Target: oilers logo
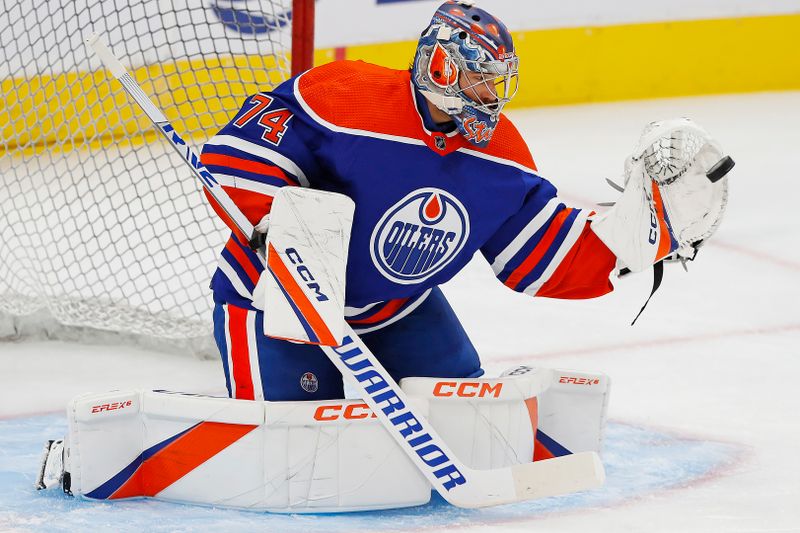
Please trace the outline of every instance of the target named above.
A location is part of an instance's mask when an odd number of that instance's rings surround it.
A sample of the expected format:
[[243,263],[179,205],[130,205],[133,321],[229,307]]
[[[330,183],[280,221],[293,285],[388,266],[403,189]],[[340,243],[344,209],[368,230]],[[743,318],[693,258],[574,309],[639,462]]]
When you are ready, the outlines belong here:
[[317,391],[319,383],[317,377],[311,372],[306,372],[301,376],[300,383],[302,389],[309,393],[313,393]]
[[460,252],[468,238],[470,229],[467,211],[457,198],[443,190],[434,188],[424,188],[412,192],[389,209],[378,222],[371,238],[370,250],[373,263],[385,278],[400,284],[412,284],[424,281],[443,269]]

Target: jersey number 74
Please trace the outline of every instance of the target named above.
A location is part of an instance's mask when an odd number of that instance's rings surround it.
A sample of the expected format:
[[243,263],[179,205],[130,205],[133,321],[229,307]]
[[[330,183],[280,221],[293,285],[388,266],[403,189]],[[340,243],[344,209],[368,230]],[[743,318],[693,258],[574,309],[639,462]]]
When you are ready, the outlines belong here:
[[283,135],[287,129],[287,124],[294,115],[285,108],[273,109],[268,109],[274,100],[272,97],[264,94],[256,94],[248,102],[254,105],[245,113],[233,122],[236,127],[242,128],[258,116],[257,122],[264,130],[261,136],[262,139],[276,146],[280,145]]

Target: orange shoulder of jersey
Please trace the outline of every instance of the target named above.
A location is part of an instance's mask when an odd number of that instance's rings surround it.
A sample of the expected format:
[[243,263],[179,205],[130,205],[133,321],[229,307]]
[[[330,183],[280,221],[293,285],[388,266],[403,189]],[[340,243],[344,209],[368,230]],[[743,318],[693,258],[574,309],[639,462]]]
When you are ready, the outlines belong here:
[[410,84],[410,74],[406,71],[395,70],[359,61],[338,61],[311,69],[300,77],[297,83],[296,95],[312,118],[322,122],[325,126],[419,139],[422,131],[419,117],[416,111]]
[[485,148],[479,148],[470,145],[469,149],[473,150],[492,157],[515,163],[533,171],[537,170],[536,166],[528,146],[517,129],[507,116],[501,114],[501,118],[498,123],[491,140]]
[[[311,69],[298,78],[295,95],[311,118],[331,129],[362,133],[366,132],[422,141],[431,146],[433,142],[430,133],[425,131],[414,99],[409,72],[387,68],[361,61],[338,61]],[[461,136],[451,140],[447,150],[439,152],[443,155],[457,149],[472,151],[535,171],[536,168],[528,147],[518,131],[507,117],[502,116],[491,140],[486,148],[477,148]]]

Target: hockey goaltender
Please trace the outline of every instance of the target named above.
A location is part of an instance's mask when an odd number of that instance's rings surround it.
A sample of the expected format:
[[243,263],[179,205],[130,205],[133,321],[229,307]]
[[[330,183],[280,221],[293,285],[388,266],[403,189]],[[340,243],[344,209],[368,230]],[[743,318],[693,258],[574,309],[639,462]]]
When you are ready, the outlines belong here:
[[[157,391],[123,391],[79,396],[68,405],[69,435],[47,444],[38,481],[39,489],[56,487],[81,498],[101,500],[147,497],[170,501],[281,512],[339,512],[421,505],[429,501],[432,487],[455,506],[480,507],[589,489],[603,484],[604,474],[600,457],[610,380],[601,374],[521,366],[494,378],[483,377],[479,356],[438,286],[452,277],[480,250],[502,284],[532,296],[572,299],[597,297],[612,291],[611,275],[656,267],[657,280],[664,260],[690,260],[719,224],[727,199],[727,173],[734,163],[705,131],[687,118],[651,123],[626,161],[624,189],[617,203],[600,215],[560,203],[554,186],[539,174],[524,140],[502,110],[516,93],[519,63],[510,33],[498,19],[467,1],[442,3],[421,35],[411,70],[398,71],[360,62],[336,62],[312,69],[270,91],[247,97],[238,115],[204,146],[200,163],[105,47],[94,38],[92,47],[200,177],[212,206],[233,231],[212,281],[215,305],[214,330],[230,399]],[[345,399],[343,382],[355,391],[354,399]]]

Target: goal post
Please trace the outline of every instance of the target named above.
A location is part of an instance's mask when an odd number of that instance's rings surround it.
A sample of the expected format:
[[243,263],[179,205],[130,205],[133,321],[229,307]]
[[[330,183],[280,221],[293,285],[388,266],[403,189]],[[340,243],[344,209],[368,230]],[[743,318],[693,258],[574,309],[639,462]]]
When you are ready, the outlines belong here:
[[293,0],[292,5],[292,63],[291,65],[292,75],[296,75],[312,67],[314,55],[314,38],[315,0]]
[[136,80],[197,148],[227,122],[249,94],[270,88],[310,66],[313,59],[313,1],[307,0],[146,0],[134,3],[121,0],[7,0],[0,15],[0,43],[7,59],[0,69],[0,338],[18,335],[29,326],[49,334],[63,330],[112,332],[147,339],[165,339],[171,344],[211,338],[211,298],[209,282],[228,231],[209,208],[193,177],[138,110],[82,43],[91,32],[102,33]]

